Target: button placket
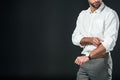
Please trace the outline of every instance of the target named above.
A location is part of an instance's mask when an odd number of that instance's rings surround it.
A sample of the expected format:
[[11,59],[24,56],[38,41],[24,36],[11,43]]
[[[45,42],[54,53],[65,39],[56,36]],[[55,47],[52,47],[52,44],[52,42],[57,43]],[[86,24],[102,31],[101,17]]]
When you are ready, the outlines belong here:
[[89,16],[92,16],[89,18],[91,18],[89,31],[88,33],[90,37],[91,35],[92,37],[91,32],[92,28],[93,30],[93,24],[94,20],[93,22],[95,15],[95,13],[93,13]]

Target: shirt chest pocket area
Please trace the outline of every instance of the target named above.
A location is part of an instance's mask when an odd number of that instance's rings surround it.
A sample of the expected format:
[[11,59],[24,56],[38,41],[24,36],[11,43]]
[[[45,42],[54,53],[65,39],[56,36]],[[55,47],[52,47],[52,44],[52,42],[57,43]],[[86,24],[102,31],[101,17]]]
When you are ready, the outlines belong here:
[[98,20],[94,20],[92,24],[92,32],[96,34],[99,34],[104,32],[104,24],[105,26],[104,20],[100,19],[96,19]]

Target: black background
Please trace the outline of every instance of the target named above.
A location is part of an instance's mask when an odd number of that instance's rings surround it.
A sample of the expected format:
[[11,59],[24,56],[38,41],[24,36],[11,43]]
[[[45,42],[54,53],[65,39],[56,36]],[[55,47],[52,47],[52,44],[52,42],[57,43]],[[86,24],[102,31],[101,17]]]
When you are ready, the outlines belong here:
[[[4,1],[0,1],[1,19],[1,30],[1,45],[0,66],[0,78],[9,79],[24,80],[28,79],[29,80],[31,79],[36,80],[34,79],[43,80],[48,79],[48,80],[52,79],[53,80],[75,80],[76,78],[76,74],[79,67],[75,64],[74,63],[75,58],[79,55],[82,49],[72,44],[71,37],[73,31],[76,25],[76,20],[81,10],[86,9],[89,7],[87,0],[2,0]],[[119,49],[120,43],[120,34],[119,34],[116,46],[115,47],[113,52],[112,50],[112,56],[114,65],[113,68],[113,80],[120,80],[120,47]],[[104,0],[104,3],[116,11],[120,17],[120,11],[119,0]]]

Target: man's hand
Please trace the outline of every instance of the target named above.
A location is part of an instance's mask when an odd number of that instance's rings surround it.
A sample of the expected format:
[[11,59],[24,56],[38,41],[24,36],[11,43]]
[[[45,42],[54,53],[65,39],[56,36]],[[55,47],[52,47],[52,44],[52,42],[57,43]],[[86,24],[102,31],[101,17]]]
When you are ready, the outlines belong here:
[[93,37],[91,42],[92,42],[93,45],[97,47],[102,43],[100,42],[102,42],[104,41],[99,38],[95,37]]
[[76,58],[75,63],[78,65],[82,65],[88,61],[89,61],[89,60],[88,56],[80,56]]

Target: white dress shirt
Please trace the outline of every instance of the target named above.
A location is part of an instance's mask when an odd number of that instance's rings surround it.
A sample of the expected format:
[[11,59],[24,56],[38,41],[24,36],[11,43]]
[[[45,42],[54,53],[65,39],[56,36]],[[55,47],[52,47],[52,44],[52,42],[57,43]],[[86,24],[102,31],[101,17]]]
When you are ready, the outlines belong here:
[[117,37],[118,36],[119,22],[118,16],[116,12],[102,3],[98,9],[92,13],[89,7],[87,10],[85,10],[81,11],[81,12],[78,17],[75,30],[74,31],[72,35],[72,41],[74,45],[80,46],[84,50],[80,53],[83,54],[89,55],[90,52],[96,48],[95,46],[91,45],[84,46],[80,45],[80,42],[83,37],[97,37],[103,40],[102,45],[106,48],[106,52],[108,52],[112,51],[116,43]]

